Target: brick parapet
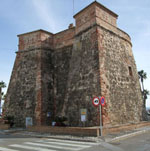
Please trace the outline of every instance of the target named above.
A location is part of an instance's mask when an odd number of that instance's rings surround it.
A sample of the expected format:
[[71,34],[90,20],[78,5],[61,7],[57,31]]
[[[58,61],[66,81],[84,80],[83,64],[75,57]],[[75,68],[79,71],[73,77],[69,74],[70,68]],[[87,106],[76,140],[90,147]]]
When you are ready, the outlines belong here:
[[132,47],[130,36],[126,33],[118,28],[117,25],[117,19],[118,15],[110,11],[102,5],[96,2],[95,2],[93,3],[85,9],[84,9],[76,15],[74,17],[76,22],[75,33],[77,35],[78,35],[84,31],[85,31],[90,28],[91,28],[96,25],[100,26],[110,31],[114,34],[118,35],[120,38],[124,39],[129,42]]
[[55,34],[49,33],[48,32],[43,30],[39,30],[32,32],[27,33],[19,35],[18,34],[19,40],[19,44],[18,46],[19,52],[32,50],[39,49],[56,49],[71,45],[73,45],[74,35],[75,31],[75,27],[71,27],[73,28],[70,28],[61,32]]
[[96,23],[96,19],[95,15],[96,17],[95,5],[91,5],[86,9],[83,10],[85,11],[82,11],[77,15],[74,16],[76,24],[76,35],[87,28],[95,24]]
[[112,24],[111,25],[116,27],[117,25],[117,18],[118,16],[117,15],[113,15],[113,13],[111,13],[105,9],[102,9],[104,8],[100,5],[96,3],[95,12],[96,10],[96,18],[100,18],[99,19],[104,21],[108,23],[108,24]]
[[35,31],[19,35],[18,34],[19,39],[19,43],[18,47],[19,51],[22,51],[30,49],[34,49],[34,48],[43,46],[45,47],[52,48],[53,46],[53,34],[43,30],[39,30]]
[[54,49],[56,49],[71,45],[73,45],[74,38],[75,32],[75,27],[68,29],[61,32],[55,34],[54,36],[53,43]]

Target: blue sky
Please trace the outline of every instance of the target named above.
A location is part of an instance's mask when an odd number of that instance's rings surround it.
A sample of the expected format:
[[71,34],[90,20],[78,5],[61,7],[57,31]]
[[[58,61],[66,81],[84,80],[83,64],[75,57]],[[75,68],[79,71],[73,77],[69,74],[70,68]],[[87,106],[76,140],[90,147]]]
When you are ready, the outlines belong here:
[[[74,0],[74,12],[73,9],[73,0],[0,0],[0,82],[1,80],[5,81],[8,85],[10,77],[16,54],[15,53],[17,50],[18,40],[17,35],[39,29],[43,29],[51,32],[56,33],[67,28],[70,23],[74,22],[73,16],[73,12],[76,13],[85,7],[89,4],[95,0]],[[133,46],[133,52],[138,70],[144,69],[147,73],[148,78],[145,82],[145,88],[150,89],[150,52],[149,48],[150,40],[150,0],[110,0],[96,0],[101,3],[119,15],[118,22],[118,27],[128,33],[131,37],[132,42]],[[147,102],[147,106],[150,106],[150,96]]]

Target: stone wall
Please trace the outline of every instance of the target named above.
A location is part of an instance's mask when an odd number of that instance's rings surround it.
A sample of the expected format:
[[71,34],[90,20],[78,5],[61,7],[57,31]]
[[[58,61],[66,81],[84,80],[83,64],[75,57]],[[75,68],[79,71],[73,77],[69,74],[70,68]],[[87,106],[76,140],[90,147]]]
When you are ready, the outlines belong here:
[[55,104],[54,109],[55,107],[55,115],[57,116],[61,116],[65,114],[62,114],[62,113],[64,106],[64,100],[66,96],[68,89],[67,85],[69,76],[70,62],[72,54],[72,45],[70,46],[65,47],[55,50],[54,55],[54,60],[53,58],[54,66],[54,88],[55,94],[54,98]]
[[25,126],[26,117],[32,117],[34,125],[41,125],[41,123],[44,125],[50,124],[51,122],[47,116],[48,113],[51,113],[51,116],[53,116],[53,96],[54,98],[53,91],[53,64],[52,62],[53,50],[50,49],[54,46],[52,43],[53,39],[52,34],[48,32],[41,30],[24,34],[18,36],[19,38],[19,50],[17,54],[10,81],[9,87],[7,93],[6,101],[4,109],[4,114],[8,116],[9,115],[14,116],[15,120],[16,126]]
[[142,111],[142,107],[143,103],[142,100],[140,87],[139,83],[138,76],[134,59],[132,52],[132,47],[130,43],[114,33],[110,32],[110,31],[99,26],[98,29],[99,49],[100,71],[100,75],[101,95],[106,97],[106,105],[103,109],[103,120],[104,124],[108,124],[112,125],[130,123],[135,122],[139,122],[142,118],[142,112],[138,111]]
[[[14,116],[16,125],[19,126],[25,125],[25,117],[34,117],[35,111],[36,102],[35,98],[36,94],[36,75],[38,71],[38,60],[39,62],[38,56],[40,52],[39,50],[35,50],[35,51],[26,52],[24,53],[18,52],[17,55],[13,70],[9,86],[7,93],[5,105],[5,115]],[[35,124],[35,120],[33,118],[33,120]]]
[[98,125],[97,110],[97,109],[93,107],[92,103],[92,99],[94,96],[98,96],[100,95],[99,76],[99,68],[97,40],[96,31],[96,27],[95,27],[82,34],[75,37],[75,39],[73,47],[72,55],[70,63],[69,73],[69,77],[67,83],[68,91],[65,98],[64,102],[65,104],[63,110],[63,112],[67,115],[70,125],[73,126],[79,125],[80,127],[83,123],[81,121],[80,109],[84,108],[87,109],[87,119],[86,126],[91,126]]
[[53,55],[53,50],[47,49],[42,49],[41,52],[41,84],[42,101],[41,103],[43,104],[39,104],[41,107],[41,113],[42,117],[40,125],[50,125],[54,117],[54,66],[53,59],[54,53]]

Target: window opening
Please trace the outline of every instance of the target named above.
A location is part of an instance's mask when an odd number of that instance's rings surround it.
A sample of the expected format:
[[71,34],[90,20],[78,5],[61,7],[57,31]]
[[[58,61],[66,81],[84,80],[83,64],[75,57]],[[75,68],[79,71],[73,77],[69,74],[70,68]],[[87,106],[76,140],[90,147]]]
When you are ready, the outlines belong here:
[[132,76],[133,76],[132,69],[129,65],[128,70],[129,68],[129,75]]

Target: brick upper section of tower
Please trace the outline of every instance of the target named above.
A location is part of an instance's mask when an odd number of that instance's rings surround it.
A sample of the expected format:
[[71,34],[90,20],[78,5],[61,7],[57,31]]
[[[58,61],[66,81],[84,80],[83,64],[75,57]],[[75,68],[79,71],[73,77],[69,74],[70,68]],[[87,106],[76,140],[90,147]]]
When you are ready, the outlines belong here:
[[42,29],[19,35],[18,34],[19,40],[19,51],[24,51],[29,49],[33,49],[42,47],[50,49],[54,49],[61,48],[65,46],[73,45],[74,37],[74,36],[79,34],[85,30],[95,25],[98,25],[108,29],[107,30],[113,31],[113,32],[126,40],[130,43],[130,38],[128,34],[121,30],[117,28],[117,21],[118,15],[111,11],[104,6],[97,2],[94,2],[79,12],[75,15],[74,14],[75,22],[75,28],[71,23],[69,27],[69,28],[65,30],[55,34],[48,32]]

